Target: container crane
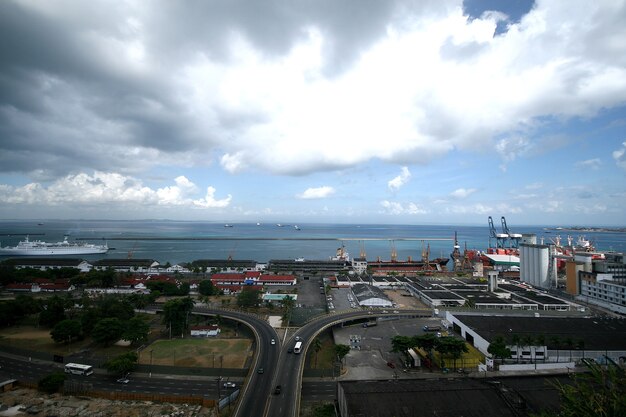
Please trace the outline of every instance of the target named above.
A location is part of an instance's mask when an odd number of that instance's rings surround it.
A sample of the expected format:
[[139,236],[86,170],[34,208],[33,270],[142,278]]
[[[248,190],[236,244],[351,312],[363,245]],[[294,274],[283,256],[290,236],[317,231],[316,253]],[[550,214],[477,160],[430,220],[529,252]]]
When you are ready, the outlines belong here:
[[522,235],[517,233],[511,233],[506,223],[506,219],[502,215],[501,220],[503,231],[505,233],[506,233],[510,242],[510,247],[515,249],[519,248],[519,243],[522,237]]

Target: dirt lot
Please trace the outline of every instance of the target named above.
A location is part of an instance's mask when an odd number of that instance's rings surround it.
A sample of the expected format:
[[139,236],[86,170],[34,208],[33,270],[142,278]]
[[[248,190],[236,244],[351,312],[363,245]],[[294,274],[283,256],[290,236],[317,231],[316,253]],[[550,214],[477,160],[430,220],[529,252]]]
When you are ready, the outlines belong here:
[[428,306],[422,302],[417,298],[412,296],[406,291],[398,289],[399,290],[384,290],[385,294],[391,299],[391,301],[397,304],[398,308],[408,309],[417,308],[428,308]]
[[163,403],[158,403],[147,401],[116,401],[85,397],[66,396],[59,394],[47,395],[31,389],[20,388],[0,394],[0,416],[27,416],[42,417],[46,416],[81,417],[85,416],[96,417],[160,417],[164,416],[191,417],[212,417],[216,415],[214,409],[195,405]]

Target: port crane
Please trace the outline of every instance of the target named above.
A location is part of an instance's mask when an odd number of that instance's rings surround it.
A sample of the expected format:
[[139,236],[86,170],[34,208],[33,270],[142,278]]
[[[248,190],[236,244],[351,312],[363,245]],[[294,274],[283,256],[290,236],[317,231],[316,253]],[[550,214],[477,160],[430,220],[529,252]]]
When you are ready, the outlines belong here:
[[510,243],[510,247],[515,249],[519,248],[519,243],[523,235],[515,233],[511,233],[507,225],[506,220],[504,216],[501,216],[501,221],[503,233],[507,235]]
[[493,223],[493,219],[489,215],[488,220],[490,232],[489,246],[491,247],[492,243],[492,239],[495,239],[496,243],[496,248],[505,248],[509,235],[505,233],[497,233],[497,232]]

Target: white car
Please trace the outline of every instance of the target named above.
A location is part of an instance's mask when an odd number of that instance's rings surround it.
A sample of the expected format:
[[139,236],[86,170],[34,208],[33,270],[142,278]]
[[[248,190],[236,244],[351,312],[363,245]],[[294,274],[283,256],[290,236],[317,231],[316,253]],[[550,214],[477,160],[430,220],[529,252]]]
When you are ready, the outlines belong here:
[[223,384],[224,388],[235,388],[236,386],[237,385],[233,382],[226,382]]
[[275,344],[275,339],[271,339],[271,343],[270,341],[271,345],[275,345],[276,343]]
[[119,378],[121,379],[117,379],[117,383],[126,384],[127,384],[131,381],[127,378]]
[[300,337],[298,336],[296,336],[295,339],[295,341],[300,341]]

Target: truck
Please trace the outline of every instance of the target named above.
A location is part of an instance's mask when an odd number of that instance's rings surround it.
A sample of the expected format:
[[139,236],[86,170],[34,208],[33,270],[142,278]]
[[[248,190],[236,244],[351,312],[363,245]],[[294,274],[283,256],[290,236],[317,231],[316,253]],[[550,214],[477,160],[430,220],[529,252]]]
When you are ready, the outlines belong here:
[[369,321],[362,324],[363,329],[364,328],[373,327],[373,326],[377,326],[377,322],[374,321],[374,322]]
[[428,332],[429,331],[433,332],[435,331],[439,331],[441,330],[441,326],[439,326],[425,325],[424,327],[423,325],[423,330]]

